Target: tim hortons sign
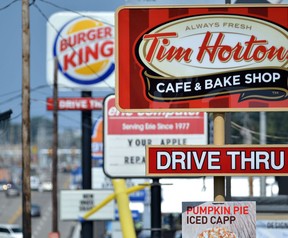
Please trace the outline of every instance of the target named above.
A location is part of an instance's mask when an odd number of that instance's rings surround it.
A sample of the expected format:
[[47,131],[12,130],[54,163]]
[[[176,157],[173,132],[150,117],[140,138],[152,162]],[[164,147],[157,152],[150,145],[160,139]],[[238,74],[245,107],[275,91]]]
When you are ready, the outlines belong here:
[[288,150],[287,145],[268,146],[245,146],[241,145],[219,146],[221,147],[213,146],[208,147],[202,146],[150,146],[146,146],[146,155],[147,159],[146,166],[146,175],[153,176],[192,176],[196,175],[203,176],[216,176],[225,174],[225,176],[233,175],[246,176],[264,175],[279,176],[283,175],[286,176],[288,171],[288,164],[287,160]]
[[188,108],[195,111],[259,111],[266,111],[287,110],[288,103],[287,96],[287,73],[288,57],[287,40],[288,12],[287,5],[253,5],[226,5],[181,7],[177,6],[163,7],[132,8],[126,7],[119,9],[117,13],[116,42],[117,46],[116,59],[116,80],[116,106],[121,110],[133,111],[150,110],[183,110]]

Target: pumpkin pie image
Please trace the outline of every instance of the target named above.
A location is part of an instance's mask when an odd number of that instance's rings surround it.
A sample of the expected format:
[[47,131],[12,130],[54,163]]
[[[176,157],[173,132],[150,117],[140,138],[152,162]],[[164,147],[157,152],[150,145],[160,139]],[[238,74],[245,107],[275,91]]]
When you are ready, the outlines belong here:
[[198,238],[237,238],[237,237],[235,233],[230,231],[225,228],[221,227],[215,227],[206,230],[200,233],[197,237]]

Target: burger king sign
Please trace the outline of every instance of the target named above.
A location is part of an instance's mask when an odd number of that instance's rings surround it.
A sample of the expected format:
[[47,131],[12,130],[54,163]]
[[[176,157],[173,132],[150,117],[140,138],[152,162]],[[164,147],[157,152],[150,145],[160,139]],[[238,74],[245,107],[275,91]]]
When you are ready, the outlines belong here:
[[114,73],[115,66],[114,59],[114,13],[110,12],[87,13],[81,13],[81,14],[61,12],[55,14],[50,17],[47,27],[47,78],[48,84],[52,85],[54,80],[54,59],[57,58],[58,62],[58,84],[60,89],[68,89],[91,90],[95,88],[105,90],[110,88],[114,88],[114,82],[115,78]]

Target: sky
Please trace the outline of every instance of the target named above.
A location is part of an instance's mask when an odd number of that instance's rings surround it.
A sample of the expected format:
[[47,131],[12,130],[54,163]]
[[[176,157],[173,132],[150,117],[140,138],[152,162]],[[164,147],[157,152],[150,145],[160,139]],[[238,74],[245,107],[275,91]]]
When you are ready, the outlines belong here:
[[[86,11],[115,11],[121,5],[125,4],[125,0],[109,0],[101,1],[83,0],[79,1],[63,0],[36,0],[30,7],[30,69],[31,111],[31,117],[38,116],[52,118],[52,112],[46,110],[46,98],[52,97],[52,88],[47,84],[46,77],[46,30],[47,20],[53,13],[67,11],[79,12]],[[13,113],[11,117],[11,123],[21,122],[21,114],[22,108],[21,104],[22,98],[21,94],[22,88],[22,14],[21,9],[22,1],[18,0],[1,0],[0,7],[0,27],[1,31],[0,44],[0,53],[1,51],[0,66],[1,83],[0,90],[0,113],[12,109]],[[75,127],[80,126],[81,116],[80,112],[61,112],[59,115],[59,127],[68,125]],[[80,92],[59,92],[59,97],[80,96]]]
[[[52,118],[52,112],[46,110],[46,98],[52,97],[52,90],[48,85],[46,79],[46,30],[47,20],[53,13],[67,11],[77,12],[90,11],[114,11],[119,7],[125,5],[133,5],[141,3],[153,3],[160,4],[172,2],[176,4],[176,0],[107,0],[103,1],[95,0],[83,0],[79,1],[63,0],[31,0],[30,13],[30,31],[31,35],[30,48],[30,55],[31,59],[30,64],[31,116],[38,116]],[[12,123],[21,122],[21,102],[22,98],[21,94],[22,86],[22,23],[21,0],[1,0],[0,7],[0,29],[1,33],[0,42],[0,51],[1,55],[0,60],[0,80],[1,84],[0,89],[0,113],[12,109],[13,113],[11,119]],[[80,112],[71,112],[63,111],[59,113],[59,128],[67,126],[76,127],[80,125],[81,117]],[[225,0],[178,0],[182,3],[199,4],[225,3]],[[80,96],[80,92],[74,92],[59,92],[59,97]],[[283,0],[282,3],[288,3],[288,0]],[[98,94],[93,93],[93,96],[98,96]]]

